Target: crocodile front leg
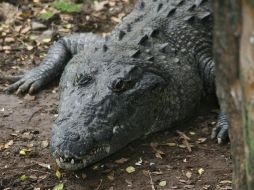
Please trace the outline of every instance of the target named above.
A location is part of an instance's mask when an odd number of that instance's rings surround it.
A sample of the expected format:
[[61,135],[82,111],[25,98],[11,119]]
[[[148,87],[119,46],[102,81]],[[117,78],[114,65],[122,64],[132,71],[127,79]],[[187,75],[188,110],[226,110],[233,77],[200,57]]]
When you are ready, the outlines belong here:
[[65,66],[74,55],[87,48],[94,43],[99,44],[104,42],[103,38],[91,33],[86,33],[82,34],[74,34],[70,36],[62,38],[53,44],[50,48],[47,55],[43,61],[41,65],[24,74],[25,75],[11,78],[17,81],[6,88],[6,91],[10,92],[17,91],[16,94],[27,93],[31,94],[40,90],[44,86],[61,75],[63,70]]
[[[215,64],[212,57],[210,53],[210,50],[208,49],[203,48],[203,52],[202,50],[198,55],[199,68],[200,74],[204,82],[204,84],[205,88],[208,93],[215,93],[215,68]],[[219,144],[227,142],[229,139],[228,133],[229,125],[226,115],[221,111],[219,115],[218,116],[217,123],[216,127],[213,128],[211,136],[212,139],[216,139]]]

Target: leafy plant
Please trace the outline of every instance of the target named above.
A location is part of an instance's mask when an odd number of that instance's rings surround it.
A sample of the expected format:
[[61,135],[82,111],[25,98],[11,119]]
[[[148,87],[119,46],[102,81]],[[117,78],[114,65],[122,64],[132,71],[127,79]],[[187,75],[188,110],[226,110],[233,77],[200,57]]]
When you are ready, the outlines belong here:
[[53,17],[55,14],[52,12],[43,12],[45,13],[41,13],[39,16],[39,18],[46,21]]
[[80,12],[82,9],[82,4],[77,4],[69,2],[65,0],[58,0],[53,2],[53,6],[54,8],[63,12],[71,13]]

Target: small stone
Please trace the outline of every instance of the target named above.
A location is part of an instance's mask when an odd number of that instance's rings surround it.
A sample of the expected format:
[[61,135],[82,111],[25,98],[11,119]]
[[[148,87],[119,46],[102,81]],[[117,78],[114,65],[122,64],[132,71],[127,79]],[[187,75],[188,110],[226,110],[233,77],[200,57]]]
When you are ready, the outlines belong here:
[[188,179],[190,179],[192,175],[192,172],[188,171],[187,170],[186,174],[185,174]]
[[37,22],[32,22],[32,26],[31,24],[33,30],[42,30],[47,28],[47,26],[41,23]]
[[44,148],[48,147],[49,143],[47,140],[45,140],[41,142],[41,147]]
[[28,94],[26,95],[25,95],[24,99],[30,101],[36,100],[34,99],[37,97],[33,96],[32,96]]

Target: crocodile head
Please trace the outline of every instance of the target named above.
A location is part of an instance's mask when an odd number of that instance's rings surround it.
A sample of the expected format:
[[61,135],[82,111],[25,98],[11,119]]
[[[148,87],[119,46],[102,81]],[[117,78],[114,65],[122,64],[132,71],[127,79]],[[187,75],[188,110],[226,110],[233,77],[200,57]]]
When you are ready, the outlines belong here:
[[[155,67],[152,62],[139,59],[120,56],[114,59],[105,57],[101,58],[94,56],[90,59],[81,54],[72,59],[66,68],[62,76],[60,84],[60,95],[59,114],[52,129],[51,148],[52,153],[60,168],[72,170],[81,169],[106,157],[125,146],[132,141],[147,134],[163,129],[182,116],[186,110],[181,110],[181,101],[190,102],[189,108],[191,109],[197,100],[189,96],[188,101],[184,100],[186,93],[183,89],[191,86],[188,92],[194,94],[199,92],[199,89],[193,87],[196,82],[195,77],[191,80],[187,79],[191,73],[188,68],[184,69],[182,65],[166,68]],[[173,67],[175,72],[171,75],[167,74]],[[180,77],[182,82],[178,82]]]

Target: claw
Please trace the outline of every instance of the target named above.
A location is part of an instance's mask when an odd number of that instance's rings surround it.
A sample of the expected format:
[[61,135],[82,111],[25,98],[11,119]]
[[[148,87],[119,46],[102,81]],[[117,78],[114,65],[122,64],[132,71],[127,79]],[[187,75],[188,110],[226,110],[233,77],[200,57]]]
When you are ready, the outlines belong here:
[[18,75],[16,76],[0,76],[0,79],[3,80],[13,83],[18,81],[22,78],[23,78],[24,75]]
[[38,91],[39,91],[39,90],[43,85],[43,80],[37,80],[39,81],[34,81],[36,82],[32,83],[28,92],[29,94],[33,94]]
[[24,82],[22,79],[16,82],[17,83],[12,84],[6,88],[5,87],[4,91],[11,92],[12,92],[18,89],[20,85],[22,85]]
[[220,128],[216,126],[216,127],[213,128],[211,136],[211,139],[215,139],[220,129]]
[[15,94],[18,96],[19,95],[21,95],[21,89],[18,89]]
[[228,132],[229,124],[225,115],[226,114],[220,113],[219,115],[217,124],[215,128],[213,128],[211,136],[212,139],[218,138],[217,139],[218,144],[221,144],[227,142],[229,138],[228,137]]

